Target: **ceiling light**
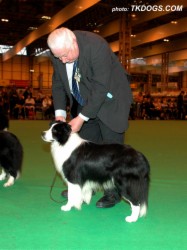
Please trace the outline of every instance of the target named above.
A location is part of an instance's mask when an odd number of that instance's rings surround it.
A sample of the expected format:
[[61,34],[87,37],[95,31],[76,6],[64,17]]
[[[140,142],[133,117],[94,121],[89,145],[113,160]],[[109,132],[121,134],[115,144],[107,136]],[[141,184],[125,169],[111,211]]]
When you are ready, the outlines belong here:
[[35,30],[39,28],[35,27],[32,27],[32,26],[27,29],[29,30]]
[[177,24],[179,22],[175,21],[171,21],[172,24]]
[[49,16],[42,16],[41,19],[46,20],[50,20],[52,18]]
[[9,20],[7,19],[3,19],[2,17],[1,21],[4,22],[9,22]]
[[169,39],[165,39],[162,41],[166,42],[169,42]]
[[94,29],[93,32],[95,33],[99,33],[99,30],[98,29]]

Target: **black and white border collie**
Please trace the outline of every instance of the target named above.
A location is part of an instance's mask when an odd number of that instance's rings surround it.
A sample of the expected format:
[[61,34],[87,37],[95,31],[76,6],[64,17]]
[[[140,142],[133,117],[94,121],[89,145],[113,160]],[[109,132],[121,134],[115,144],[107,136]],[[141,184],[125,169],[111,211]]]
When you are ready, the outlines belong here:
[[18,138],[13,133],[6,131],[0,131],[0,167],[2,167],[2,171],[0,175],[0,181],[4,180],[8,178],[7,182],[4,183],[4,187],[7,187],[13,185],[16,178],[17,179],[18,178],[21,172],[22,163],[23,157],[23,149],[21,144]]
[[92,196],[92,192],[101,187],[105,190],[116,187],[121,197],[130,203],[132,212],[131,215],[124,218],[128,222],[134,222],[146,214],[148,200],[149,180],[150,166],[145,156],[128,145],[112,144],[106,144],[100,145],[84,140],[76,133],[72,133],[70,125],[64,122],[56,121],[51,126],[49,130],[42,132],[42,138],[44,141],[51,142],[51,152],[57,172],[62,176],[68,187],[68,200],[67,204],[61,207],[61,210],[68,211],[73,207],[80,209],[83,202],[89,204]]

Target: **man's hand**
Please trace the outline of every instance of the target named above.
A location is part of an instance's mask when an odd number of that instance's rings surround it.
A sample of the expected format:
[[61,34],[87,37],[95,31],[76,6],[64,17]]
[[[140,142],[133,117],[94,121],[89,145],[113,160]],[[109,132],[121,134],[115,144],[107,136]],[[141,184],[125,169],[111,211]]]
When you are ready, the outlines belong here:
[[78,132],[81,128],[84,122],[84,120],[79,116],[76,117],[69,122],[70,127],[71,125],[72,132]]

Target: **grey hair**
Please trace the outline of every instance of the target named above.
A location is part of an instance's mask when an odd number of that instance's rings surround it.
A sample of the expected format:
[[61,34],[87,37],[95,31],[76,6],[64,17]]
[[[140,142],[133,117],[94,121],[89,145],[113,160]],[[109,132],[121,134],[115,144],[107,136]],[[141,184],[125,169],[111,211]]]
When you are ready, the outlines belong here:
[[48,45],[51,50],[56,49],[64,49],[71,48],[71,47],[73,44],[74,40],[76,40],[76,37],[72,31],[67,28],[63,27],[58,29],[57,29],[51,32],[48,37],[47,42]]

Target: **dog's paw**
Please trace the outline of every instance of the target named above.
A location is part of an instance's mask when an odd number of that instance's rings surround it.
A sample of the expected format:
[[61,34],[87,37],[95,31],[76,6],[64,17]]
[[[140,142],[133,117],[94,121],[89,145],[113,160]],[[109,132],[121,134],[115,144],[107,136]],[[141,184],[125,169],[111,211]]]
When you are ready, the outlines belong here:
[[6,184],[5,182],[3,186],[6,187],[12,186],[14,183],[15,182],[8,182],[7,180]]
[[140,213],[140,205],[136,206],[131,203],[130,202],[131,206],[132,212],[130,216],[128,216],[125,218],[126,222],[132,223],[130,222],[136,222],[138,220]]
[[129,223],[136,222],[138,219],[138,217],[131,216],[127,216],[125,219],[125,221]]
[[10,176],[8,180],[3,186],[6,187],[12,186],[14,183],[14,177]]
[[70,211],[71,210],[71,206],[69,204],[65,204],[67,205],[61,206],[61,210],[64,211]]

